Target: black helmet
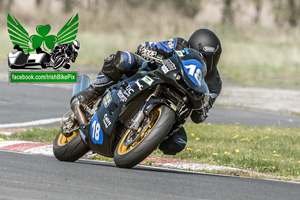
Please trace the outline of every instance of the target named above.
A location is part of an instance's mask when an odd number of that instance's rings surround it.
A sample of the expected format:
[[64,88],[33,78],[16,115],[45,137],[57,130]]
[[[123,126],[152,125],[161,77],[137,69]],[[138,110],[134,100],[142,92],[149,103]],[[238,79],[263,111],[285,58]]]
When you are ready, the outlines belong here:
[[207,64],[207,73],[209,73],[214,70],[219,61],[222,52],[221,43],[219,39],[214,32],[211,31],[207,29],[199,29],[193,33],[189,39],[189,41],[190,47],[198,51],[205,57]]

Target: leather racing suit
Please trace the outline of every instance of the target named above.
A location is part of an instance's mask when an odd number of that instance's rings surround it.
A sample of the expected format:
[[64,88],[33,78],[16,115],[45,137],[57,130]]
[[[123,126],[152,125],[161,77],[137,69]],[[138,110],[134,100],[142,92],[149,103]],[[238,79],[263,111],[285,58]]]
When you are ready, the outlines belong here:
[[[82,103],[86,104],[103,94],[107,87],[108,87],[120,80],[123,75],[129,77],[135,74],[145,61],[140,57],[131,52],[119,51],[115,54],[112,54],[105,58],[103,67],[96,79],[87,89],[74,96],[71,101],[76,98]],[[174,50],[179,50],[189,47],[189,42],[181,38],[177,37],[169,40],[155,43],[151,42],[145,42],[138,46],[137,53],[139,54],[143,53],[154,57],[158,55],[167,58],[171,56]],[[209,109],[210,109],[221,91],[222,87],[222,82],[217,67],[216,67],[211,71],[208,70],[205,79],[207,85],[211,94],[208,106],[204,110],[193,110],[191,117],[192,121],[196,123],[202,122],[207,118]],[[167,138],[163,141],[159,147],[165,154],[174,155],[184,149],[187,140],[186,133],[181,123],[174,125]],[[72,102],[71,107],[73,109]]]

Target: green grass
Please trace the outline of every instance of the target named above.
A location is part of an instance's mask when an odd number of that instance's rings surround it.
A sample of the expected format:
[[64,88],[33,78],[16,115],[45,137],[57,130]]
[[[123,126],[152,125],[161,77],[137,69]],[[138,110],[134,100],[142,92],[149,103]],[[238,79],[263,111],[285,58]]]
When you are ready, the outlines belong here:
[[[269,174],[275,176],[279,176],[294,180],[300,180],[300,129],[296,129],[272,127],[271,128],[263,127],[252,127],[235,125],[214,125],[204,124],[198,125],[190,123],[185,124],[185,128],[188,134],[188,140],[187,147],[181,152],[176,155],[170,157],[189,160],[197,163],[201,163],[226,166],[259,172]],[[158,150],[152,154],[158,156],[165,156]]]
[[[279,176],[286,180],[300,181],[300,129],[292,128],[266,127],[252,127],[236,125],[219,125],[186,123],[184,126],[188,135],[188,140],[187,147],[181,152],[174,156],[166,156],[161,151],[157,150],[152,153],[153,156],[176,158],[192,161],[198,163],[225,166],[237,168],[259,172],[274,176]],[[60,128],[43,129],[37,128],[32,128],[24,132],[15,133],[9,136],[0,135],[3,140],[22,140],[40,142],[47,142],[52,143]],[[113,160],[99,155],[92,158],[109,161]],[[242,172],[235,175],[244,176]]]
[[45,129],[41,128],[30,128],[25,131],[21,132],[17,132],[10,135],[1,135],[0,133],[0,142],[1,140],[1,139],[6,140],[14,140],[29,141],[38,142],[53,143],[54,140],[60,128],[49,128]]

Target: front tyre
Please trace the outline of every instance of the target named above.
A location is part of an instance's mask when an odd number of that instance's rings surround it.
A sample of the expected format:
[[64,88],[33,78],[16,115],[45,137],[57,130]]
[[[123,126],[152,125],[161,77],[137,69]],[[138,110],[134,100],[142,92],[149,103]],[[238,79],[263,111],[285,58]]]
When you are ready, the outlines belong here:
[[162,105],[162,106],[154,108],[149,114],[148,123],[145,123],[145,126],[139,128],[143,131],[137,135],[139,135],[138,139],[135,138],[135,142],[129,142],[133,131],[127,130],[124,135],[120,140],[115,150],[114,155],[114,161],[117,166],[123,168],[130,168],[136,165],[142,161],[155,150],[162,141],[163,141],[173,125],[175,121],[175,113],[171,109],[166,106]]
[[72,135],[68,137],[65,137],[60,130],[57,135],[54,141],[53,146],[53,152],[55,156],[58,160],[63,161],[73,162],[80,158],[81,157],[90,150],[88,148],[82,140],[80,136],[79,131],[74,131]]

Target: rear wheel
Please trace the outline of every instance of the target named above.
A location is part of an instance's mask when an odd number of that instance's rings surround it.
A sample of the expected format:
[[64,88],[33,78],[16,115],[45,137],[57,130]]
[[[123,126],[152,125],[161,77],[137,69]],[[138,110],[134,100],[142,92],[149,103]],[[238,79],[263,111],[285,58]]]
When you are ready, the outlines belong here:
[[173,125],[175,121],[175,113],[171,109],[166,106],[162,105],[162,106],[154,108],[150,113],[145,119],[138,131],[134,133],[133,131],[127,130],[120,140],[115,150],[114,154],[114,158],[115,164],[119,167],[126,168],[130,168],[136,165],[142,161],[156,149],[159,144],[163,141]]
[[90,150],[88,148],[86,145],[82,140],[81,138],[78,130],[73,132],[71,136],[67,137],[63,135],[61,130],[60,130],[55,139],[53,145],[53,151],[56,158],[61,161],[66,161],[73,162],[80,158],[81,157]]

